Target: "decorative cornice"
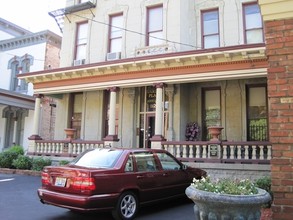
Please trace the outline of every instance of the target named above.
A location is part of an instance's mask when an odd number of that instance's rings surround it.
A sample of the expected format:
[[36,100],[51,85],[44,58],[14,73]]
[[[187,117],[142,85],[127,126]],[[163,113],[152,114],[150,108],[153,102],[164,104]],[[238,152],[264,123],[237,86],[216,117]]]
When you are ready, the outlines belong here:
[[170,70],[172,71],[182,67],[185,69],[189,67],[191,68],[198,67],[198,68],[239,63],[253,63],[254,61],[265,60],[267,59],[265,53],[265,46],[248,48],[212,51],[211,52],[207,51],[199,54],[197,51],[192,51],[181,53],[171,53],[164,56],[160,55],[149,57],[129,58],[120,60],[116,62],[103,62],[71,67],[48,70],[31,73],[26,73],[19,76],[19,78],[35,84],[55,81],[59,81],[92,77],[98,77],[113,76],[113,75],[138,72],[156,72],[164,70]]
[[23,47],[27,47],[31,45],[34,45],[47,42],[57,46],[61,47],[61,44],[62,38],[58,35],[48,30],[44,31],[27,35],[10,39],[6,40],[0,41],[0,51],[3,51],[10,50]]

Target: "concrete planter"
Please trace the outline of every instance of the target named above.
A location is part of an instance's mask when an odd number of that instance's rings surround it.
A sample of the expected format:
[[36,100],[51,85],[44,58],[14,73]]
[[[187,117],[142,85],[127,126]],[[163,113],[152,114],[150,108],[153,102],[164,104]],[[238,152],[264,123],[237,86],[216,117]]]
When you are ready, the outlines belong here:
[[198,220],[259,220],[261,216],[261,206],[271,200],[270,194],[266,191],[258,188],[258,194],[252,195],[236,195],[220,194],[199,190],[190,185],[185,192],[188,197],[195,203],[194,209],[195,219]]

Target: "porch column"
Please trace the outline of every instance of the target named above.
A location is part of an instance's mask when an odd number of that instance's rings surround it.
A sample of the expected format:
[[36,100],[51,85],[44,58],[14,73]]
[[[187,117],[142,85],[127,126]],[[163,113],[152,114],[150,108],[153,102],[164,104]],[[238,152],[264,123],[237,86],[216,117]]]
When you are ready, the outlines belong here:
[[117,134],[115,134],[115,125],[116,107],[116,95],[119,90],[119,88],[117,87],[113,87],[109,89],[110,91],[110,99],[109,116],[109,122],[108,133],[107,137],[104,138],[105,141],[119,141],[118,137],[117,139]]
[[40,118],[41,110],[40,112],[41,106],[41,100],[44,96],[41,94],[38,94],[34,95],[36,99],[35,100],[34,118],[33,130],[33,134],[27,139],[32,140],[38,140],[42,139],[39,135],[39,128]]
[[14,117],[14,122],[13,137],[13,144],[16,144],[17,130],[17,117]]
[[159,146],[154,146],[159,144],[161,143],[153,143],[155,142],[159,142],[165,140],[163,136],[162,135],[162,131],[163,113],[163,91],[164,83],[157,83],[154,85],[156,88],[156,107],[155,126],[155,135],[150,139],[152,142],[152,148],[159,148]]
[[174,85],[168,85],[168,86],[165,91],[169,99],[168,104],[168,110],[169,114],[168,119],[168,130],[167,139],[168,141],[172,141],[173,139],[173,132],[174,134],[173,125],[173,108],[174,92]]

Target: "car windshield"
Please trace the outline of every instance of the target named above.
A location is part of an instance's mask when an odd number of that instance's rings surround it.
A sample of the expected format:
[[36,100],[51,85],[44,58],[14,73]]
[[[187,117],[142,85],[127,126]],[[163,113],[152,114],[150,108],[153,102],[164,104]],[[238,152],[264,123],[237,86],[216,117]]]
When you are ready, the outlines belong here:
[[122,152],[122,150],[102,149],[96,149],[87,152],[80,157],[75,160],[71,163],[77,166],[80,166],[90,168],[111,168],[113,167],[120,156]]

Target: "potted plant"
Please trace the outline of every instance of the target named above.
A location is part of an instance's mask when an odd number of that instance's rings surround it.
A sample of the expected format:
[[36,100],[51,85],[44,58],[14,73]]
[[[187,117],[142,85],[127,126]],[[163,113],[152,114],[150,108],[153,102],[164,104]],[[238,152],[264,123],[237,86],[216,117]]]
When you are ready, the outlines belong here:
[[186,127],[185,133],[186,141],[193,141],[197,140],[199,135],[200,129],[200,128],[197,122],[191,122],[187,124]]
[[241,180],[223,179],[215,181],[212,181],[210,177],[206,177],[199,180],[194,179],[192,184],[186,189],[186,194],[195,204],[194,209],[195,219],[201,220],[220,219],[236,219],[234,220],[246,219],[255,220],[260,219],[262,205],[269,202],[271,198],[270,194],[266,191],[255,186],[253,182],[249,180]]

